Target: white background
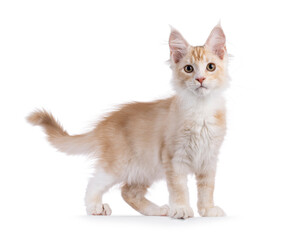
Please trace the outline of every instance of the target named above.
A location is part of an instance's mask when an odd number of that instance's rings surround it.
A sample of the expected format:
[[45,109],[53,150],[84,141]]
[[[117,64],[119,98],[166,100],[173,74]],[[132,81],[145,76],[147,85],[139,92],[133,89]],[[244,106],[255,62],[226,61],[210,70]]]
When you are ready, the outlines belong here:
[[[300,43],[299,25],[300,21],[298,1],[161,1],[17,1],[0,1],[0,137],[1,141],[0,178],[0,196],[1,239],[155,239],[275,239],[299,239],[300,196],[299,191],[299,138],[300,134],[299,95],[300,80],[299,75]],[[169,56],[168,44],[169,24],[177,28],[192,45],[203,45],[212,27],[221,19],[227,39],[227,50],[234,56],[230,61],[231,86],[226,93],[228,110],[228,132],[221,151],[216,183],[215,202],[225,210],[228,216],[224,218],[200,218],[196,211],[196,190],[193,178],[189,181],[191,202],[196,214],[195,218],[183,221],[166,218],[141,216],[123,201],[118,187],[114,187],[104,197],[104,201],[109,203],[113,212],[112,217],[86,217],[83,199],[91,164],[82,157],[71,157],[55,151],[47,142],[41,128],[34,128],[25,121],[25,117],[36,108],[42,107],[53,112],[72,135],[87,131],[100,116],[118,104],[131,101],[147,101],[172,95],[170,83],[171,71],[165,62]],[[150,189],[149,198],[159,204],[167,204],[168,196],[165,182],[158,182]]]

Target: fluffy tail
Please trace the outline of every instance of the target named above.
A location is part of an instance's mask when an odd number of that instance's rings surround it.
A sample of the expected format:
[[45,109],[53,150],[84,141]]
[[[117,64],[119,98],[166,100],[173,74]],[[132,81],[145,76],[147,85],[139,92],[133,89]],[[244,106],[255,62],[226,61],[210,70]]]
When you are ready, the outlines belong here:
[[70,136],[63,128],[55,119],[52,114],[47,112],[44,110],[37,110],[29,115],[27,118],[28,122],[33,125],[37,125],[42,126],[48,137],[49,142],[57,149],[62,152],[72,155],[77,154],[89,154],[94,153],[97,147],[97,143],[96,139],[93,135],[93,131],[85,134]]

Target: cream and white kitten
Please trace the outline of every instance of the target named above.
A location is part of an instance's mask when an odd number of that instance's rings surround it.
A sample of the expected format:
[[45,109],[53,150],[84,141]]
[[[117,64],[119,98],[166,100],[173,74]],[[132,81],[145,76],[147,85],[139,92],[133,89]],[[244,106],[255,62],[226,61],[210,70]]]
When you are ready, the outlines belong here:
[[[136,210],[144,215],[167,216],[174,218],[186,218],[193,217],[194,213],[190,205],[187,184],[187,174],[194,174],[197,180],[198,198],[198,211],[201,216],[209,217],[224,216],[223,210],[214,204],[213,195],[218,152],[226,131],[224,99],[221,94],[228,84],[227,61],[227,55],[225,43],[225,36],[219,24],[212,31],[204,46],[191,46],[176,29],[172,29],[169,40],[170,52],[170,63],[173,74],[172,83],[176,92],[174,96],[169,98],[146,103],[139,102],[122,105],[119,110],[112,112],[102,120],[98,124],[92,131],[82,135],[70,136],[54,118],[51,114],[43,110],[33,112],[28,118],[29,123],[42,126],[48,135],[48,139],[53,146],[59,150],[68,154],[92,154],[97,157],[97,162],[94,175],[90,180],[87,188],[85,200],[87,213],[93,215],[111,215],[111,210],[108,204],[102,203],[102,197],[105,192],[114,185],[120,183],[122,184],[122,196],[126,202]],[[169,206],[158,206],[144,197],[148,189],[153,182],[164,178],[166,179],[169,192]]]

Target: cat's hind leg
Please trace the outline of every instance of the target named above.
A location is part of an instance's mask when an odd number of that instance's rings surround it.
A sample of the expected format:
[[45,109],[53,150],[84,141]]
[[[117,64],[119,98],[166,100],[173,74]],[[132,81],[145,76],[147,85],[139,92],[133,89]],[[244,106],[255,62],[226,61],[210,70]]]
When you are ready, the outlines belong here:
[[148,185],[136,184],[125,184],[122,188],[122,196],[125,201],[132,207],[139,212],[144,215],[153,216],[168,216],[169,211],[169,207],[166,205],[160,207],[145,198],[145,195],[147,192]]
[[111,210],[108,204],[103,204],[102,201],[102,197],[105,192],[109,190],[109,188],[116,184],[117,182],[116,177],[113,176],[105,172],[101,169],[97,169],[94,175],[90,180],[87,187],[86,192],[85,200],[86,210],[88,215],[111,215]]

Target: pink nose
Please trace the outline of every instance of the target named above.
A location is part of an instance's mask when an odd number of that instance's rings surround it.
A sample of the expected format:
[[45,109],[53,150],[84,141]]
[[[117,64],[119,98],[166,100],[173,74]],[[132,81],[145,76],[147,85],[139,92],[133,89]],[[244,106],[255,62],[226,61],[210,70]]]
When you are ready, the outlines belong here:
[[205,77],[200,77],[202,78],[196,78],[196,80],[202,84],[205,79]]

